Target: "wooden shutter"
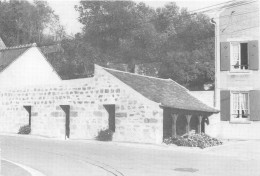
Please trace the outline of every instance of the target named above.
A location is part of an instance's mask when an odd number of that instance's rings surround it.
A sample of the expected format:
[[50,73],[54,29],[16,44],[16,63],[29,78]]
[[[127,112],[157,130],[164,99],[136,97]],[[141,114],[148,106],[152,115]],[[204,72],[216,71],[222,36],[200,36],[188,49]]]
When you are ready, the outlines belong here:
[[258,46],[258,41],[256,40],[254,41],[252,41],[248,42],[248,49],[249,65],[249,69],[252,70],[258,70],[259,68],[259,61]]
[[228,42],[221,42],[220,45],[220,53],[221,51],[220,58],[220,70],[223,71],[229,71],[230,69],[230,43]]
[[230,91],[228,90],[224,90],[220,91],[220,100],[221,98],[220,105],[220,110],[221,112],[220,113],[222,122],[223,121],[229,121],[230,119]]
[[249,105],[250,113],[249,111],[250,115],[250,120],[255,121],[259,121],[260,119],[260,90],[253,90],[249,92]]

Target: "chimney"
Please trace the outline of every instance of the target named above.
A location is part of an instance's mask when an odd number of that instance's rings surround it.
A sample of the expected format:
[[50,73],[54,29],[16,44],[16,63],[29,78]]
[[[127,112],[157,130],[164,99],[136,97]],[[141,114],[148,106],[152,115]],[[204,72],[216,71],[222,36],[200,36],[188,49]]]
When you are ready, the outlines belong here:
[[0,49],[2,49],[6,48],[6,46],[0,36]]

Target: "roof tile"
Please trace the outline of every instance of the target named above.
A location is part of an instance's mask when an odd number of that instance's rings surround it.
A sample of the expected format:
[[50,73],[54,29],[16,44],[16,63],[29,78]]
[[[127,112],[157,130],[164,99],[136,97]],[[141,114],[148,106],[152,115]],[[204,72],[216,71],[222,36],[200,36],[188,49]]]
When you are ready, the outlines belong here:
[[205,104],[190,94],[189,90],[188,90],[174,81],[170,79],[163,79],[145,76],[119,71],[114,70],[105,68],[105,70],[135,90],[140,93],[144,96],[153,101],[162,104],[162,106],[179,109],[208,112],[214,113],[219,111]]

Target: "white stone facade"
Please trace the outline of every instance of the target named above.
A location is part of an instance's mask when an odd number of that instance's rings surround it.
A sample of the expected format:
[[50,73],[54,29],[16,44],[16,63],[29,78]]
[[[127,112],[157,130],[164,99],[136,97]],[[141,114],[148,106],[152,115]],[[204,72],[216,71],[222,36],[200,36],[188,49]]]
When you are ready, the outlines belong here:
[[113,138],[114,141],[126,141],[152,143],[162,143],[163,124],[162,121],[163,115],[163,111],[159,106],[159,104],[149,100],[123,83],[100,67],[96,66],[94,77],[90,78],[79,79],[63,81],[58,84],[54,84],[34,86],[27,86],[12,88],[2,88],[0,91],[1,104],[0,105],[0,132],[17,133],[21,126],[28,124],[28,113],[23,106],[31,106],[31,134],[59,138],[65,138],[65,114],[60,105],[70,105],[70,138],[77,139],[94,139],[100,130],[108,128],[108,114],[103,105],[110,104],[115,104],[115,132]]

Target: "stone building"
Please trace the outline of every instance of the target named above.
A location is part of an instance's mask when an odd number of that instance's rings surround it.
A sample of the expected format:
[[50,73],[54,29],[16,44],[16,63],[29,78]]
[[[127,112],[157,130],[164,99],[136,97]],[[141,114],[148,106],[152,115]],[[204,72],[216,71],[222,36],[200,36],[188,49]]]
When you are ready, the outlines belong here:
[[259,10],[259,1],[232,1],[230,4],[221,9],[213,19],[215,24],[216,50],[216,65],[215,88],[215,100],[216,108],[220,109],[221,112],[219,118],[213,117],[208,129],[209,134],[222,138],[235,139],[260,139],[260,94],[259,45],[259,39],[260,35],[259,26],[260,21]]
[[59,75],[48,61],[41,50],[36,45],[27,45],[10,48],[5,48],[0,50],[0,132],[13,133],[17,133],[21,126],[29,124],[31,127],[31,134],[59,138],[86,139],[94,139],[100,130],[109,129],[114,131],[113,141],[125,141],[151,143],[161,143],[163,139],[170,136],[180,135],[194,129],[198,132],[203,131],[206,123],[208,123],[207,117],[218,111],[206,105],[196,98],[185,88],[170,79],[162,79],[151,77],[105,68],[95,65],[94,77],[65,80]]

